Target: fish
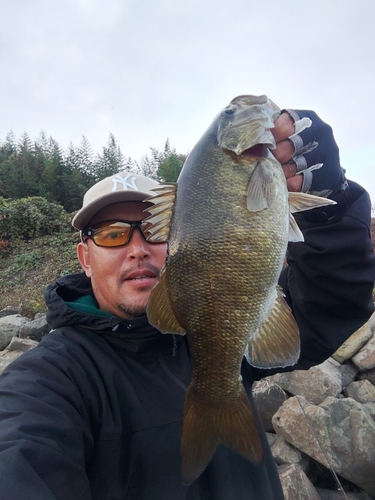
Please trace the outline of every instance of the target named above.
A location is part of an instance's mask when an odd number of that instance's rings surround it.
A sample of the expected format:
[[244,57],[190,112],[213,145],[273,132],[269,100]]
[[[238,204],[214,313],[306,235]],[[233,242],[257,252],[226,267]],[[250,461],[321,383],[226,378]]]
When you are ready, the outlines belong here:
[[288,193],[285,177],[281,166],[271,152],[276,146],[271,130],[281,110],[266,96],[237,96],[217,116],[187,157],[176,183],[168,183],[155,189],[155,195],[147,200],[154,204],[148,209],[148,242],[168,241],[167,259],[148,301],[147,314],[149,322],[163,333],[187,335],[192,367],[191,381],[186,393],[181,441],[182,477],[184,484],[192,484],[206,468],[219,444],[227,446],[255,464],[262,464],[264,452],[257,420],[242,382],[241,367],[244,356],[252,366],[260,368],[286,367],[295,364],[300,354],[300,343],[298,326],[278,284],[289,241],[304,241],[292,213],[334,203],[330,200],[301,193]]

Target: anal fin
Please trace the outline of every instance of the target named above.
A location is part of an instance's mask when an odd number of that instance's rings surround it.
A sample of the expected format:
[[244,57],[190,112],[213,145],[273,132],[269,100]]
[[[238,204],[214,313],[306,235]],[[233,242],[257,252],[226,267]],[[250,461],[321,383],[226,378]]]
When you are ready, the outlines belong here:
[[300,354],[300,339],[298,326],[288,305],[284,300],[281,288],[278,285],[276,298],[272,309],[267,319],[262,325],[254,337],[250,339],[247,351],[245,355],[249,363],[254,366],[260,368],[271,368],[291,366],[297,362]]

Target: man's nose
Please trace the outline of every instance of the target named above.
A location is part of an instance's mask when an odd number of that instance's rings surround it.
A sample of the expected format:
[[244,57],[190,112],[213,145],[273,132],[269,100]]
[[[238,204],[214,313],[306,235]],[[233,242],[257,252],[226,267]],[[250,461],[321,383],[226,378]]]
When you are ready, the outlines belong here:
[[137,258],[143,259],[148,257],[150,254],[150,247],[151,243],[148,243],[144,237],[142,232],[139,227],[134,227],[130,240],[126,246],[128,250],[128,257],[132,259]]

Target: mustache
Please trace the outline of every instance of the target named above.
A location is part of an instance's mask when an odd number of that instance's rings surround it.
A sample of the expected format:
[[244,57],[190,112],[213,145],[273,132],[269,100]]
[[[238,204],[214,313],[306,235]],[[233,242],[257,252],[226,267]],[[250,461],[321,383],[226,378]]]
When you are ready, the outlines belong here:
[[138,263],[138,264],[126,270],[121,273],[119,278],[120,282],[126,281],[131,274],[140,269],[145,272],[149,271],[150,273],[156,277],[160,277],[160,272],[161,270],[157,267],[151,264],[145,264],[141,265],[141,263]]

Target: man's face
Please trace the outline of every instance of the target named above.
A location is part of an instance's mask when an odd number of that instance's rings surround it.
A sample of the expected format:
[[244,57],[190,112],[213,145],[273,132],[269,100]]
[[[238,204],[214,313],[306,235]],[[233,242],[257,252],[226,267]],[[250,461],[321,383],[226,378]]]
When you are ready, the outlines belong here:
[[[86,274],[91,279],[94,293],[100,309],[125,319],[130,319],[146,315],[146,307],[151,290],[157,283],[160,271],[166,259],[167,243],[150,244],[146,241],[138,228],[134,228],[130,241],[125,246],[117,247],[97,247],[90,238],[85,242],[78,243],[77,254],[82,267]],[[104,221],[115,220],[140,221],[150,214],[143,212],[149,205],[139,201],[114,203],[99,211],[90,222],[89,226]]]

